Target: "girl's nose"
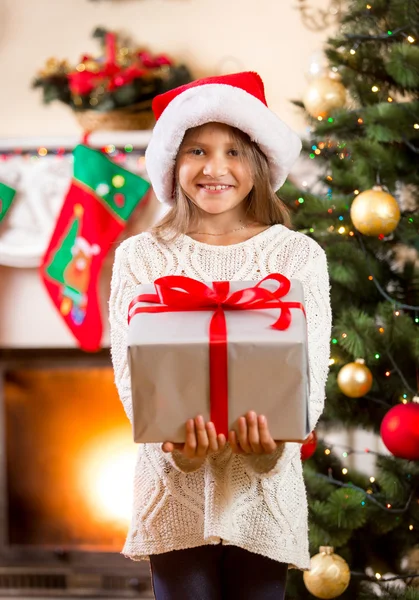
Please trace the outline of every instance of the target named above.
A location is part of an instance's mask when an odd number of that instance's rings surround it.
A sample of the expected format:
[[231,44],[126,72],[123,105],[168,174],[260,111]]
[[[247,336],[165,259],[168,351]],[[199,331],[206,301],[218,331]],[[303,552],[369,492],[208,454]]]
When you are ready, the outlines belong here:
[[227,166],[227,162],[225,158],[221,156],[211,156],[206,160],[203,170],[203,174],[209,176],[216,178],[220,177],[226,174],[228,170]]

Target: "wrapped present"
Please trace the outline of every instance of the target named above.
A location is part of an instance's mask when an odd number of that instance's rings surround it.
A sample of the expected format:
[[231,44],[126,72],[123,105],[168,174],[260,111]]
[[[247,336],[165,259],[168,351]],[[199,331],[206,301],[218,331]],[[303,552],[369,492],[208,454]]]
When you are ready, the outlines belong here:
[[302,284],[297,280],[289,280],[281,274],[272,274],[260,282],[217,282],[206,284],[183,276],[166,276],[155,281],[154,285],[140,285],[129,307],[128,354],[132,390],[134,442],[184,442],[185,422],[199,414],[214,422],[217,432],[227,434],[230,429],[237,429],[237,419],[251,409],[266,416],[272,436],[275,440],[302,441],[310,431],[308,403],[309,391],[307,332]]

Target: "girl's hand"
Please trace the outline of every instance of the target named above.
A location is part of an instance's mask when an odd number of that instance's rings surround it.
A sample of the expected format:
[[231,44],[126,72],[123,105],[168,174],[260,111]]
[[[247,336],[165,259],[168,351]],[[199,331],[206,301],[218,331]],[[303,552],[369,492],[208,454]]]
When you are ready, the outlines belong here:
[[[239,454],[270,454],[274,452],[277,446],[283,443],[283,441],[274,440],[270,434],[266,417],[262,415],[257,415],[254,411],[249,411],[246,415],[238,419],[238,434],[234,431],[229,431],[229,442],[233,452]],[[308,443],[313,438],[312,432],[302,443]]]
[[172,452],[176,449],[182,452],[186,458],[193,459],[199,459],[204,460],[206,456],[209,452],[215,452],[225,447],[226,439],[222,433],[217,435],[213,422],[205,422],[203,418],[200,414],[195,419],[191,419],[186,422],[186,429],[185,444],[180,443],[164,442],[162,446],[162,450],[167,453]]
[[262,415],[257,415],[254,411],[249,411],[246,415],[238,419],[238,434],[234,431],[230,431],[228,437],[231,448],[234,453],[241,454],[270,454],[274,452],[278,443],[272,437],[269,431],[266,417]]

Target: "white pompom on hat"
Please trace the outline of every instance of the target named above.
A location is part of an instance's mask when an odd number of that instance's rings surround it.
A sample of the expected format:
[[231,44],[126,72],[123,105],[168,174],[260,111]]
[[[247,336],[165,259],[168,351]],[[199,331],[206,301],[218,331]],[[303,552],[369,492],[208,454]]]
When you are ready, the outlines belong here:
[[267,158],[270,168],[272,188],[276,191],[283,185],[301,150],[301,139],[279,117],[268,108],[264,92],[264,85],[259,75],[253,71],[213,77],[197,80],[169,91],[154,98],[152,107],[156,118],[156,124],[146,152],[146,167],[156,197],[162,202],[173,203],[174,191],[174,170],[177,153],[187,130],[211,122],[218,122],[232,126],[248,134],[251,140],[258,145]]

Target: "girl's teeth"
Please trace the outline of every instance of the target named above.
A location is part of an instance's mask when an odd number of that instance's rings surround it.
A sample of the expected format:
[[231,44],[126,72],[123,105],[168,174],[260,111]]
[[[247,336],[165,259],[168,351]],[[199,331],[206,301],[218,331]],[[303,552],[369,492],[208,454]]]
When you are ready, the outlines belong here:
[[204,188],[213,191],[225,189],[228,189],[230,186],[223,185],[211,186],[205,185]]

